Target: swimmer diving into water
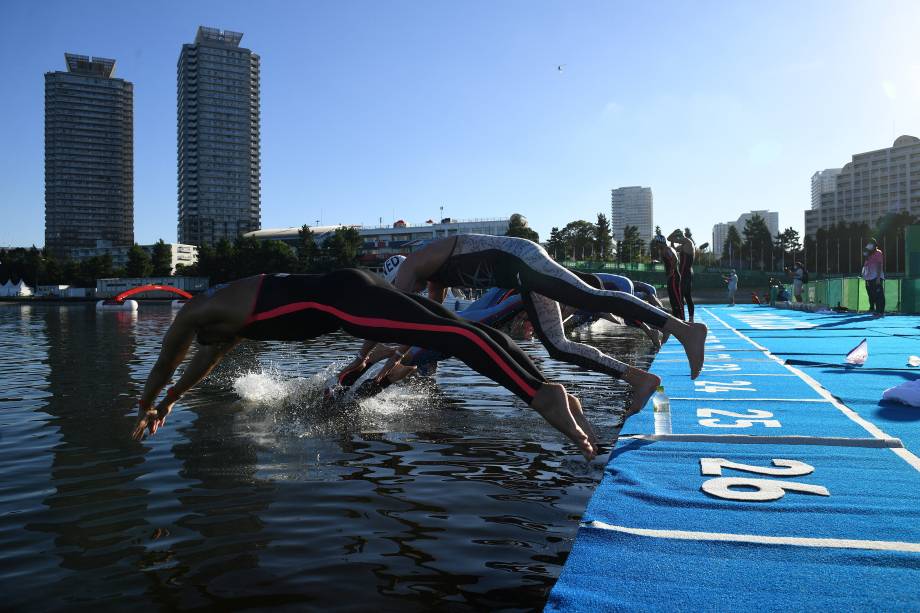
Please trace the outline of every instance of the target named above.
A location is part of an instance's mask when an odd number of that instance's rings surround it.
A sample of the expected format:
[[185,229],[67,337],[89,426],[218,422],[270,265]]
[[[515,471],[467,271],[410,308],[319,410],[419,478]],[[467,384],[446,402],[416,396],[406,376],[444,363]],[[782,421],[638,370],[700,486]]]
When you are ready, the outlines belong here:
[[[702,368],[707,327],[702,324],[687,324],[632,295],[603,289],[603,284],[597,279],[584,280],[591,275],[577,275],[554,262],[542,247],[528,240],[513,237],[464,234],[434,241],[406,258],[396,267],[394,285],[402,291],[418,291],[427,282],[430,297],[443,299],[447,287],[499,288],[514,289],[520,292],[535,332],[554,358],[615,376],[632,384],[634,395],[627,416],[641,409],[661,381],[657,376],[624,364],[590,346],[570,341],[565,337],[559,303],[601,313],[612,313],[631,321],[641,321],[676,337],[684,346],[691,367],[691,377],[695,379]],[[361,353],[343,372],[343,376],[364,369],[374,343],[365,343]],[[387,364],[380,376],[400,362],[398,355]]]
[[[508,336],[486,326],[462,321],[438,304],[427,299],[396,290],[376,275],[355,269],[343,269],[323,275],[262,275],[234,281],[210,295],[197,296],[183,307],[165,335],[158,359],[149,376],[139,401],[138,420],[131,436],[138,441],[146,430],[152,435],[162,426],[176,401],[209,373],[240,339],[301,341],[316,338],[340,329],[354,336],[379,342],[413,345],[450,354],[517,395],[576,444],[588,460],[596,456],[596,440],[577,400],[561,385],[550,382]],[[180,377],[158,404],[153,404],[197,338],[199,346]]]

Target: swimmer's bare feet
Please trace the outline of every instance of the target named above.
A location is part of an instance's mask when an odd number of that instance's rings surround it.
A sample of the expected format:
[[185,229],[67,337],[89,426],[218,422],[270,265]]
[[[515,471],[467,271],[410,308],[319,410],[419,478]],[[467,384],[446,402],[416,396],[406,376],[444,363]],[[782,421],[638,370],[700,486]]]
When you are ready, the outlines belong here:
[[569,410],[566,392],[562,385],[551,383],[543,383],[529,405],[544,417],[551,425],[571,439],[579,448],[582,453],[589,461],[594,458],[595,454],[586,434],[579,426]]
[[623,418],[624,421],[633,415],[641,411],[644,407],[661,382],[660,377],[651,373],[630,367],[623,379],[632,385],[632,403],[628,406]]
[[652,329],[647,326],[643,326],[643,331],[652,343],[654,349],[657,350],[661,348],[662,342],[662,335],[657,331]]
[[691,379],[696,379],[699,375],[704,362],[705,352],[705,342],[708,331],[707,325],[700,323],[689,324],[671,317],[666,324],[663,331],[672,333],[680,341],[684,348],[690,365]]
[[584,414],[580,401],[573,395],[567,393],[568,407],[570,412],[578,425],[587,436],[590,444],[595,455],[599,452],[598,440],[593,427]]

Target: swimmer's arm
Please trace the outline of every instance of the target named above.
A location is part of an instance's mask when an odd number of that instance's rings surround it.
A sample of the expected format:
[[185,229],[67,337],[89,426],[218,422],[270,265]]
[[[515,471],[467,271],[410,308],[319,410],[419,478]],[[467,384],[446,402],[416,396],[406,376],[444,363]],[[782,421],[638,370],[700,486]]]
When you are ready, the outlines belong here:
[[168,382],[184,358],[195,336],[195,331],[187,317],[180,313],[167,332],[164,338],[159,356],[147,379],[139,402],[142,409],[148,409]]
[[229,342],[209,345],[198,345],[195,353],[177,382],[171,389],[169,394],[170,406],[178,400],[182,395],[208,375],[222,358],[234,347],[238,344],[239,340]]
[[[169,389],[166,395],[154,408],[142,401],[139,410],[138,421],[132,434],[133,440],[140,440],[145,430],[149,430],[149,434],[153,435],[164,424],[173,406],[182,395],[202,379],[207,376],[224,355],[237,344],[237,340],[227,343],[204,346],[200,346],[175,385]],[[178,357],[178,362],[171,368],[161,386],[166,384],[169,378],[181,362],[188,348],[187,343]],[[164,340],[164,350],[166,345]]]

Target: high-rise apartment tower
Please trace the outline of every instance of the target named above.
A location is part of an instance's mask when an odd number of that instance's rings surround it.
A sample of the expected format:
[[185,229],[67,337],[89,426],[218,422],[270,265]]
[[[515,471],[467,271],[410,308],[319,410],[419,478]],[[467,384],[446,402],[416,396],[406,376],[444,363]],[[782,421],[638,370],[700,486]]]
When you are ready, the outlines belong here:
[[194,44],[183,44],[177,67],[178,181],[178,243],[197,245],[211,245],[223,238],[233,239],[244,233],[260,229],[260,57],[239,45],[244,34],[199,26]]
[[108,241],[113,245],[126,246],[133,244],[133,83],[114,77],[115,60],[69,54],[65,55],[67,70],[45,73],[45,247],[56,257],[70,257],[74,249],[94,247],[99,240]]
[[651,241],[653,234],[653,200],[651,188],[635,186],[613,189],[611,193],[611,230],[614,240],[623,240],[625,226],[637,226],[640,238],[647,244]]

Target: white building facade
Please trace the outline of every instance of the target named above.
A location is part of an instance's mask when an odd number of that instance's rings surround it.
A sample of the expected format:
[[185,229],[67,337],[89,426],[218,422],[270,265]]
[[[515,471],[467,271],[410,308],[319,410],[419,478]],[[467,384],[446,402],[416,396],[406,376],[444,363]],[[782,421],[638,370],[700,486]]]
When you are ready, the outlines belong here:
[[717,257],[721,257],[724,243],[728,235],[729,228],[733,226],[742,237],[745,225],[750,219],[757,215],[764,219],[766,225],[770,233],[771,237],[775,237],[779,232],[779,227],[778,212],[766,210],[756,210],[740,215],[736,221],[732,222],[731,221],[714,225],[712,232],[712,252]]
[[905,134],[897,138],[891,147],[853,155],[851,160],[834,177],[834,187],[821,192],[816,203],[813,176],[812,209],[805,212],[806,235],[814,236],[817,229],[830,227],[839,223],[865,223],[873,228],[883,216],[890,213],[907,212],[913,215],[920,215],[920,139]]
[[653,195],[650,187],[630,186],[611,189],[611,231],[613,239],[618,241],[623,240],[625,226],[637,226],[640,236],[648,244],[653,236]]

